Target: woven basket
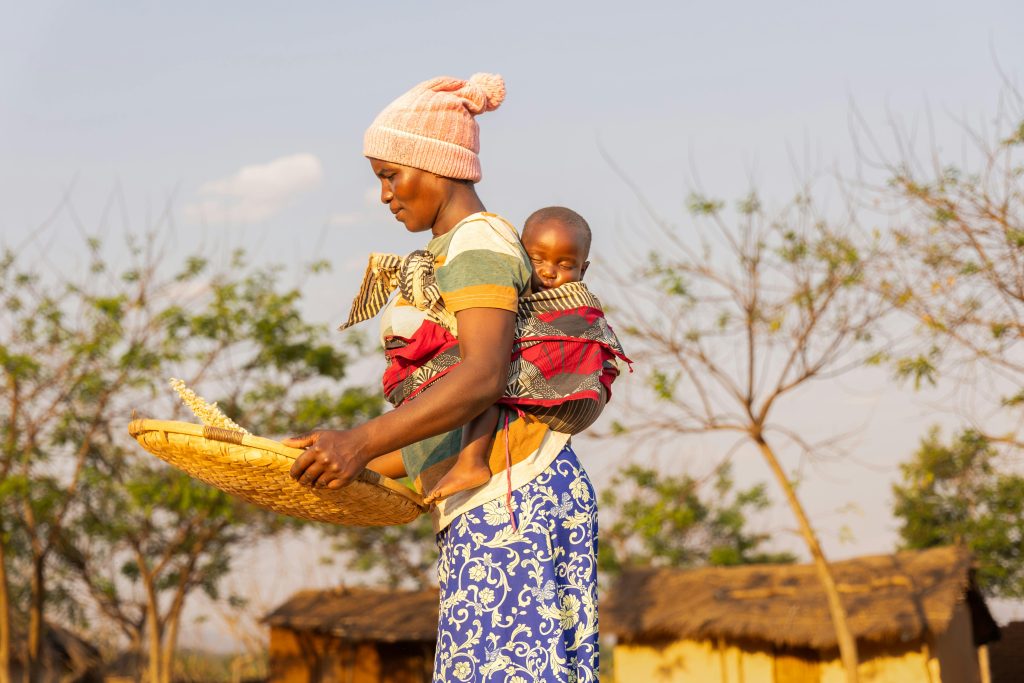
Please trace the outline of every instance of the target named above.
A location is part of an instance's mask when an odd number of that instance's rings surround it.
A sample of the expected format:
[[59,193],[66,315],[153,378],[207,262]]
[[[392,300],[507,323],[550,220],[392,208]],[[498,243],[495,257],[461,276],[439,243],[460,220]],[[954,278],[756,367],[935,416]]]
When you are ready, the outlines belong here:
[[290,477],[289,471],[294,461],[303,451],[272,440],[225,429],[184,422],[138,419],[129,424],[129,432],[146,450],[191,476],[263,508],[294,517],[349,526],[380,526],[405,524],[415,519],[426,510],[419,495],[395,481],[367,469],[346,486],[338,490],[318,489],[301,485]]

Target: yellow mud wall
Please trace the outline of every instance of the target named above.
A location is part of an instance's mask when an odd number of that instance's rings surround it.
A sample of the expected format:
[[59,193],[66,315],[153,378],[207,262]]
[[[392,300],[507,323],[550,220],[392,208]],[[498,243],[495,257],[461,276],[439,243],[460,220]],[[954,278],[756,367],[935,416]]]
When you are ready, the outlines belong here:
[[347,643],[329,636],[295,631],[284,628],[273,627],[270,634],[269,655],[269,682],[274,683],[382,683],[381,662],[377,649],[372,643]]
[[[925,655],[924,648],[920,641],[915,641],[904,646],[888,646],[860,644],[858,648],[860,663],[858,670],[861,683],[959,683],[959,679],[941,679],[938,674],[938,661]],[[838,657],[838,651],[829,659],[823,657],[820,666],[821,675],[820,683],[846,683],[845,671]]]
[[[861,664],[859,668],[861,683],[982,683],[977,651],[974,646],[970,614],[966,603],[956,605],[950,624],[944,633],[933,642],[924,643],[916,641],[903,647],[862,645],[859,649]],[[846,683],[844,671],[837,655],[835,659],[822,663],[822,674],[821,683]]]
[[617,644],[614,651],[614,680],[618,683],[642,682],[647,683],[769,683],[773,680],[773,659],[770,653],[755,650],[750,651],[725,643],[720,645],[710,641],[673,641],[668,643],[636,645]]
[[[822,657],[820,661],[807,660],[805,668],[793,666],[798,657],[775,656],[772,652],[710,641],[674,641],[658,644],[617,644],[614,651],[614,679],[616,683],[751,683],[846,683],[846,676],[837,652]],[[860,645],[861,663],[859,669],[861,683],[982,683],[978,674],[977,656],[970,639],[969,615],[965,611],[962,624],[952,623],[947,636],[927,650],[919,641],[902,646]]]

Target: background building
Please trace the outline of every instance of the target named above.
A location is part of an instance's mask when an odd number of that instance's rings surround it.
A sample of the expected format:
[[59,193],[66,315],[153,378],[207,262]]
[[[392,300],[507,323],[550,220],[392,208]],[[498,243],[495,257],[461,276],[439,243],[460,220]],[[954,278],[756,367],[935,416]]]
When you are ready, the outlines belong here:
[[[602,632],[615,634],[614,663],[615,681],[690,682],[836,683],[846,680],[823,591],[812,565],[759,565],[744,567],[685,570],[671,568],[631,570],[622,575],[601,611]],[[973,581],[970,555],[958,548],[945,548],[857,558],[832,565],[859,649],[862,683],[989,683],[987,645],[999,637],[999,630]]]
[[304,591],[296,594],[264,618],[270,629],[269,660],[271,681],[275,683],[317,683],[321,681],[343,681],[347,683],[418,683],[431,681],[438,619],[438,590],[396,591],[345,588],[325,591]]

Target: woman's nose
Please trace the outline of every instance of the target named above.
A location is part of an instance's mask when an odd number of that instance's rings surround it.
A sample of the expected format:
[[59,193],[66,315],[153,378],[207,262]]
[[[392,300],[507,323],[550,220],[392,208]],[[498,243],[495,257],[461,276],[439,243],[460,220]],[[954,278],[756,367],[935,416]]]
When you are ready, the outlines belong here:
[[387,204],[393,199],[393,193],[386,183],[382,182],[381,186],[381,190],[380,199],[382,203]]

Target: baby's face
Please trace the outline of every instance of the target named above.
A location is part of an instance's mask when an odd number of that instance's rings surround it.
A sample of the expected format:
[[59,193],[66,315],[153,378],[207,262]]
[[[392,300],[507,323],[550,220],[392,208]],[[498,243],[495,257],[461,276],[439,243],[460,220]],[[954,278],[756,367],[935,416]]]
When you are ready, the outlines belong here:
[[586,247],[583,236],[580,231],[556,219],[531,223],[523,232],[522,243],[532,263],[533,271],[531,286],[534,292],[555,288],[569,282],[581,281],[588,265]]

